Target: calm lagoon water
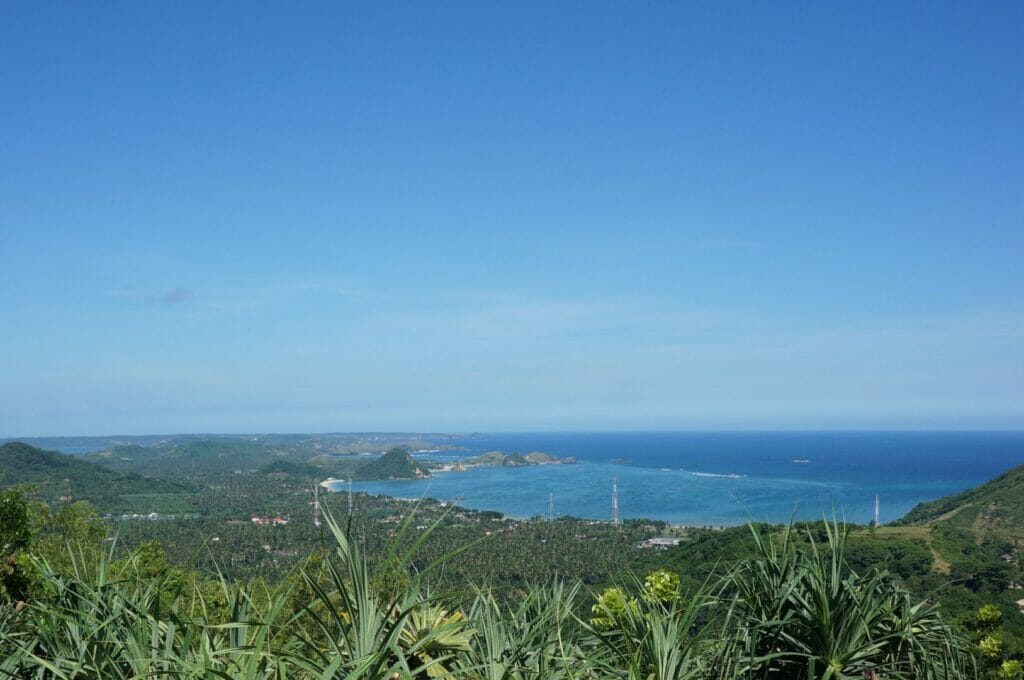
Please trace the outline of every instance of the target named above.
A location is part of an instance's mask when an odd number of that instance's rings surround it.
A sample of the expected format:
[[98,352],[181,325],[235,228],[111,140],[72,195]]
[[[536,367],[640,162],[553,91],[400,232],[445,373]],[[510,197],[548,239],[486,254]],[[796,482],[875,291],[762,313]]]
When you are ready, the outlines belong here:
[[517,518],[549,514],[549,494],[554,494],[554,514],[599,519],[610,519],[612,479],[618,480],[620,513],[625,518],[648,518],[695,525],[734,525],[751,519],[781,522],[791,519],[819,519],[825,514],[864,524],[872,519],[875,495],[879,495],[882,523],[897,519],[918,503],[980,484],[1024,461],[1024,432],[687,432],[642,432],[638,433],[584,433],[490,434],[458,442],[470,450],[448,454],[416,454],[423,459],[456,460],[491,450],[547,453],[578,458],[576,465],[551,465],[520,468],[480,468],[461,473],[437,473],[433,479],[353,483],[354,490],[408,498],[431,497],[478,509],[496,510]]

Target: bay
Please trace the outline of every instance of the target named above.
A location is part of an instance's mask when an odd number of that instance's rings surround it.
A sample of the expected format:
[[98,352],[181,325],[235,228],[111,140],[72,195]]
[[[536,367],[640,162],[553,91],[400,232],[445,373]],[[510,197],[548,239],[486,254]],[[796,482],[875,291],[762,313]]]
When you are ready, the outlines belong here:
[[897,520],[918,503],[975,486],[1024,461],[1024,432],[809,432],[656,432],[487,434],[453,441],[467,451],[417,453],[415,457],[436,460],[457,460],[492,450],[527,452],[536,451],[577,459],[577,464],[533,466],[522,468],[479,468],[461,472],[442,472],[427,480],[402,480],[354,483],[355,491],[409,498],[429,497],[521,518],[550,515],[552,498],[554,515],[610,520],[613,479],[617,482],[620,513],[623,518],[647,518],[688,525],[736,525],[749,520],[779,522],[835,516],[850,522],[867,523],[873,518],[875,495],[879,497],[881,522]]

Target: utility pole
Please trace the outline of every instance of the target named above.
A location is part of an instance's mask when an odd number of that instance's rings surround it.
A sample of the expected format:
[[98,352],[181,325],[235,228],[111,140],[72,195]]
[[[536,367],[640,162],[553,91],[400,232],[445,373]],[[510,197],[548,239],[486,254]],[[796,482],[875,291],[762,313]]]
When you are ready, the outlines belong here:
[[352,481],[351,474],[348,478],[348,499],[347,497],[348,505],[348,513],[351,517],[353,510],[353,502]]
[[875,497],[874,508],[874,526],[876,527],[880,526],[879,496],[876,493]]

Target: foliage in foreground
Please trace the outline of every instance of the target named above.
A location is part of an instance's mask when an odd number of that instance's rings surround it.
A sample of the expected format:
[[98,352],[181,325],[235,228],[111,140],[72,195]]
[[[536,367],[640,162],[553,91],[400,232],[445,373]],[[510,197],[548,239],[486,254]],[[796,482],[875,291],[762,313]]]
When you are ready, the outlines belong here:
[[153,573],[139,554],[119,561],[108,555],[68,547],[66,566],[32,556],[21,561],[30,585],[23,598],[0,605],[0,677],[117,679],[138,678],[316,678],[389,679],[465,678],[492,680],[606,678],[666,680],[748,678],[781,679],[919,678],[933,680],[976,677],[968,644],[945,624],[933,604],[915,602],[885,571],[853,572],[845,560],[845,529],[833,524],[824,543],[797,541],[789,531],[779,541],[753,530],[756,554],[690,592],[683,592],[677,576],[663,570],[592,596],[578,584],[558,582],[524,589],[519,597],[496,597],[485,588],[471,593],[439,593],[431,579],[440,565],[459,558],[456,553],[418,570],[406,569],[427,534],[402,551],[396,538],[392,558],[370,569],[358,544],[336,521],[328,520],[334,542],[330,554],[313,556],[283,586],[272,590],[255,583],[239,587],[221,579],[218,592],[179,579],[170,569]]

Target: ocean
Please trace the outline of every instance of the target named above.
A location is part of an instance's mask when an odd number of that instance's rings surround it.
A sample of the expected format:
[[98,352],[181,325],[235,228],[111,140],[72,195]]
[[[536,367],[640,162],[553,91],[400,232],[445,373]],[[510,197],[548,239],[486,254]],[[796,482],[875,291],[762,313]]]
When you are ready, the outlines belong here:
[[867,523],[873,519],[875,496],[879,497],[881,522],[897,520],[917,504],[980,484],[1024,462],[1024,432],[814,432],[660,432],[488,434],[454,441],[468,451],[413,454],[418,458],[451,461],[492,450],[546,453],[578,459],[576,465],[550,465],[521,468],[480,468],[462,472],[438,472],[432,479],[353,483],[354,490],[407,498],[430,497],[477,509],[494,510],[515,518],[548,517],[553,498],[553,515],[610,520],[613,478],[617,483],[621,518],[646,518],[687,525],[737,525],[749,520],[777,522],[835,516],[850,522]]

